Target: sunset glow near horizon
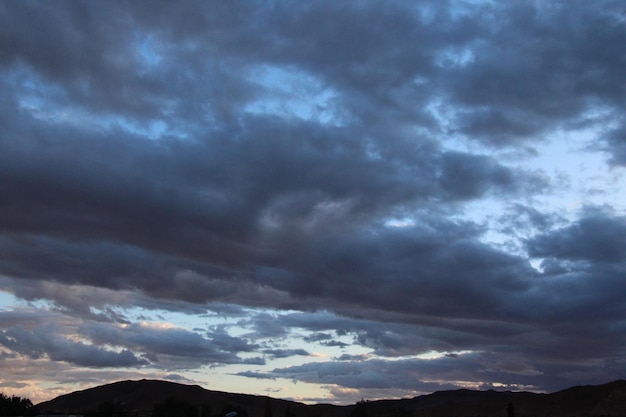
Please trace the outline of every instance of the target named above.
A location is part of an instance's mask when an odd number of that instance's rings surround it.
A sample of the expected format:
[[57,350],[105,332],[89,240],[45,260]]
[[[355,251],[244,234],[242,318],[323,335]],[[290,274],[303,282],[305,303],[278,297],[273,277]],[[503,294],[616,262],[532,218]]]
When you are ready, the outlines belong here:
[[199,385],[207,389],[269,396],[311,403],[351,404],[363,399],[399,398],[458,388],[551,392],[574,385],[603,383],[626,377],[626,5],[619,1],[429,1],[315,2],[148,2],[42,1],[0,2],[0,359],[0,393],[30,398],[35,403],[74,391],[121,380],[156,379]]

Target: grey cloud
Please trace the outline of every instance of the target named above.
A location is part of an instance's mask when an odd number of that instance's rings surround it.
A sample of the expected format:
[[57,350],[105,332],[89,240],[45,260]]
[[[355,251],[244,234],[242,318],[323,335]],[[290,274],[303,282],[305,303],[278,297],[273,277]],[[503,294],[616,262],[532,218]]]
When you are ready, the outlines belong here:
[[235,375],[241,376],[259,379],[275,379],[276,377],[271,375],[268,373],[252,371],[246,371],[242,372],[239,372]]
[[255,357],[253,358],[244,358],[242,362],[243,364],[252,365],[265,365],[266,363],[265,359],[262,357]]
[[542,212],[531,206],[517,203],[509,207],[506,213],[500,217],[499,223],[503,225],[503,231],[507,233],[516,233],[516,231],[522,230],[526,233],[531,234],[540,231],[548,230],[560,221],[564,221],[556,214]]
[[310,353],[303,349],[267,349],[262,351],[265,354],[269,355],[274,358],[285,358],[293,356],[310,356]]
[[528,242],[528,246],[531,256],[542,257],[552,257],[564,260],[580,260],[596,262],[622,263],[626,258],[626,218],[621,216],[607,215],[600,211],[588,213],[576,223],[554,231],[535,237]]
[[1,382],[0,387],[17,388],[22,388],[28,386],[28,384],[16,382],[8,382],[6,383],[2,383]]
[[[569,364],[591,358],[618,360],[623,354],[624,337],[621,326],[615,318],[623,316],[622,289],[618,276],[614,273],[594,288],[588,280],[592,275],[575,276],[541,279],[535,278],[536,284],[523,293],[504,301],[516,308],[515,321],[497,317],[475,319],[426,316],[420,319],[415,316],[396,317],[395,321],[361,320],[323,314],[312,314],[304,313],[285,316],[281,320],[283,324],[314,331],[332,328],[342,328],[349,335],[353,336],[353,344],[371,349],[371,353],[380,357],[399,357],[427,353],[432,351],[453,353],[468,350],[479,352],[497,352],[507,358],[516,351],[513,361],[528,363],[534,361],[537,370],[547,374],[566,359],[565,369]],[[599,339],[605,343],[598,344]]]
[[365,361],[352,362],[346,361],[334,362],[311,363],[285,368],[278,368],[266,374],[247,373],[243,376],[267,378],[276,377],[294,378],[315,383],[339,383],[342,387],[355,388],[383,388],[388,389],[399,388],[420,389],[419,375],[425,379],[433,379],[444,376],[448,378],[454,375],[455,377],[468,376],[467,370],[473,367],[465,365],[467,369],[455,369],[448,368],[448,364],[434,364],[428,361],[411,360],[395,361],[369,360]]
[[[623,357],[621,329],[626,226],[620,215],[590,210],[574,221],[535,202],[553,198],[555,184],[505,153],[527,155],[546,141],[584,132],[616,171],[624,167],[623,3],[611,0],[595,2],[450,2],[288,3],[113,3],[113,7],[90,2],[12,2],[0,5],[0,287],[28,301],[51,300],[55,314],[85,320],[82,335],[123,349],[115,353],[87,345],[56,340],[47,345],[37,338],[32,318],[1,314],[4,341],[23,354],[85,364],[124,363],[143,364],[140,353],[164,369],[202,366],[209,363],[262,363],[258,357],[239,358],[267,347],[264,340],[288,338],[296,328],[313,332],[302,340],[342,348],[329,335],[353,336],[355,343],[381,356],[399,357],[430,351],[476,351],[464,369],[451,356],[434,362],[413,361],[408,368],[439,378],[514,381],[506,375],[521,375],[530,386],[553,387],[567,381],[560,357],[577,373],[590,370],[582,362],[602,356],[608,361],[596,377],[615,375]],[[221,313],[237,319],[251,334],[232,338],[223,327],[205,333],[138,326],[123,309],[133,307],[198,314]],[[333,374],[328,365],[307,365],[312,372],[323,372],[318,382],[387,389],[386,375],[402,374],[397,387],[406,389],[410,376],[381,361],[351,380],[348,360]],[[507,212],[490,214],[496,226],[466,220],[468,206],[479,207],[488,197],[506,202]],[[514,250],[491,240],[492,228],[520,244]],[[251,313],[248,308],[274,308],[275,312]],[[587,334],[602,342],[594,349]],[[282,310],[299,310],[301,314],[280,314]]]
[[335,358],[336,360],[343,361],[359,361],[367,360],[369,356],[367,355],[357,355],[343,354],[339,357]]
[[323,333],[319,332],[319,333],[312,334],[308,336],[305,336],[303,339],[308,342],[325,342],[333,339],[333,335],[328,333]]
[[[371,349],[371,354],[392,357],[398,357],[436,351],[451,351],[463,349],[491,349],[504,338],[511,338],[529,331],[527,325],[513,326],[506,322],[459,319],[446,320],[442,318],[424,317],[420,321],[413,316],[395,317],[395,321],[381,321],[377,319],[352,319],[344,316],[318,313],[294,313],[280,318],[281,323],[287,326],[313,331],[332,329],[341,329],[343,336],[352,336],[352,344]],[[328,343],[329,346],[345,347],[345,344]],[[402,319],[406,319],[407,323],[402,323]],[[410,323],[411,319],[417,323]]]
[[443,155],[441,179],[441,183],[443,187],[451,196],[462,199],[474,198],[484,195],[486,190],[493,188],[496,193],[498,189],[503,190],[516,188],[514,178],[512,173],[509,169],[497,164],[490,158],[459,153],[447,153]]
[[[55,11],[57,19],[45,19],[46,13],[40,9],[21,5],[11,6],[15,23],[22,18],[43,20],[39,34],[27,33],[15,37],[23,29],[16,23],[5,26],[5,38],[11,52],[4,57],[7,63],[21,59],[56,80],[78,75],[93,77],[93,88],[102,95],[118,96],[115,105],[150,104],[148,99],[129,100],[122,89],[108,87],[114,82],[136,93],[132,97],[169,97],[176,88],[188,90],[192,81],[208,71],[217,82],[210,82],[195,89],[216,100],[206,107],[216,109],[218,101],[230,102],[228,92],[236,92],[232,97],[245,97],[244,91],[253,89],[228,75],[257,62],[296,67],[322,76],[325,82],[342,92],[353,113],[364,120],[380,121],[373,109],[394,109],[383,114],[398,119],[419,119],[419,110],[434,97],[449,96],[451,106],[479,109],[462,116],[457,128],[470,137],[477,134],[491,141],[509,142],[548,128],[554,119],[565,121],[579,119],[588,108],[590,99],[614,106],[621,104],[619,91],[609,86],[618,84],[621,66],[618,46],[624,35],[620,30],[619,19],[623,11],[618,2],[606,1],[600,5],[574,6],[564,2],[551,3],[550,7],[538,4],[494,5],[485,4],[452,11],[447,4],[427,3],[417,6],[382,2],[370,6],[323,3],[302,7],[279,5],[257,9],[251,3],[235,11],[232,5],[220,7],[190,3],[173,10],[164,5],[148,9],[132,4],[128,23],[117,19],[113,11],[85,4]],[[155,53],[163,57],[153,68],[141,63],[141,55],[127,46],[141,44],[127,28],[132,21],[152,36]],[[46,49],[46,31],[63,33],[68,41]],[[229,71],[218,72],[200,58],[218,56]],[[124,30],[112,31],[93,16],[102,14]],[[174,73],[177,59],[190,63],[187,76]],[[192,100],[192,105],[176,104],[195,116],[200,108]],[[80,41],[85,38],[93,40],[98,47]],[[472,58],[459,63],[465,53]],[[60,59],[42,59],[49,54]],[[426,80],[417,86],[414,79]],[[49,62],[58,63],[56,71]],[[166,78],[177,82],[162,83]],[[184,111],[174,111],[180,118]]]
[[236,363],[241,362],[235,353],[223,349],[225,342],[223,337],[216,343],[196,333],[184,329],[146,325],[136,323],[124,327],[101,324],[83,325],[81,331],[96,343],[126,346],[134,350],[142,352],[154,362],[164,361],[168,366],[172,366],[170,359],[165,358],[178,357],[185,361],[196,362],[201,364],[208,363]]
[[[122,323],[128,323],[129,319],[123,310],[133,307],[136,307],[151,311],[157,310],[183,312],[188,314],[201,315],[207,313],[207,307],[200,305],[179,300],[153,298],[143,293],[131,290],[112,290],[104,288],[85,285],[69,285],[57,282],[0,278],[0,288],[12,292],[18,297],[28,301],[34,301],[45,299],[53,302],[55,312],[54,317],[58,319],[58,313],[90,320],[101,321],[110,321]],[[215,304],[210,306],[217,312],[227,311],[234,315],[236,311],[240,312],[242,308],[229,308]],[[38,312],[37,317],[42,318],[44,313]]]
[[584,119],[595,104],[603,103],[615,109],[623,105],[619,91],[611,88],[624,64],[613,51],[624,37],[619,20],[624,11],[618,3],[606,2],[591,8],[557,1],[549,6],[524,3],[497,6],[500,19],[491,26],[491,32],[473,53],[473,61],[455,71],[459,76],[449,81],[458,84],[451,89],[458,103],[473,109],[460,116],[460,130],[495,143],[504,143],[530,137],[556,126]]
[[75,342],[62,336],[55,336],[51,328],[39,327],[32,330],[28,330],[19,325],[2,331],[0,338],[0,343],[6,347],[26,356],[37,359],[47,356],[54,361],[63,361],[87,367],[125,367],[147,365],[147,361],[137,358],[130,350],[123,350],[119,352],[106,350],[93,345],[88,345],[81,342]]
[[610,160],[611,163],[616,166],[626,166],[626,125],[622,122],[620,126],[606,133],[604,137],[605,141],[603,148],[611,155]]
[[284,325],[281,320],[278,320],[276,315],[263,312],[241,321],[237,324],[247,327],[252,327],[253,331],[252,337],[263,338],[267,337],[272,338],[279,338],[287,336],[289,333],[289,328]]
[[[12,276],[54,276],[57,280],[103,285],[115,289],[139,289],[155,297],[175,296],[192,302],[225,299],[238,292],[239,283],[254,278],[241,271],[250,263],[262,266],[283,261],[281,253],[293,257],[293,250],[307,245],[313,225],[318,235],[333,227],[347,230],[371,224],[383,215],[401,212],[435,201],[479,196],[491,189],[516,189],[511,171],[486,158],[459,154],[445,154],[438,169],[438,153],[431,149],[422,155],[416,153],[396,162],[369,157],[365,146],[351,138],[348,131],[329,132],[307,124],[280,125],[274,121],[250,118],[243,126],[242,139],[236,142],[211,140],[207,143],[171,141],[165,146],[136,137],[129,141],[106,135],[98,141],[80,137],[85,133],[72,128],[63,153],[53,147],[42,150],[37,161],[23,144],[5,143],[4,175],[10,179],[4,191],[13,202],[3,215],[5,230],[24,231],[50,237],[36,237],[30,246],[11,240],[6,241],[7,252],[16,254],[4,266],[5,273]],[[84,239],[109,241],[105,243],[84,244]],[[46,130],[39,133],[45,137],[62,133]],[[298,144],[286,139],[293,136],[304,137]],[[225,177],[223,172],[235,171],[238,175]],[[39,260],[40,264],[26,263],[26,258]],[[255,137],[265,138],[262,145]],[[92,172],[94,166],[105,168]],[[337,169],[345,175],[336,177]]]
[[324,341],[320,343],[323,345],[333,347],[339,347],[343,348],[349,346],[350,346],[350,344],[335,340],[331,340],[329,341]]
[[228,335],[226,331],[222,329],[219,330],[208,332],[208,336],[212,343],[219,347],[221,349],[225,351],[234,352],[251,352],[260,347],[256,344],[251,344],[247,339],[240,337],[235,337]]
[[471,226],[466,229],[464,225],[444,224],[439,225],[431,224],[396,230],[381,229],[373,233],[367,232],[347,238],[337,236],[319,243],[298,257],[298,264],[294,267],[306,272],[307,279],[295,279],[285,283],[290,292],[302,295],[306,294],[333,299],[340,294],[343,303],[351,302],[356,306],[363,305],[390,311],[428,315],[472,317],[476,315],[508,314],[504,299],[527,288],[532,271],[523,260],[496,250],[471,238],[471,234],[476,232]]
[[[422,392],[430,392],[455,388],[452,383],[436,383],[428,381],[483,381],[486,376],[490,379],[513,389],[520,386],[531,387],[536,390],[555,391],[567,387],[571,381],[568,372],[574,368],[558,364],[545,366],[551,373],[548,377],[527,364],[520,358],[513,358],[511,362],[493,356],[489,354],[472,353],[460,355],[464,358],[445,356],[441,358],[424,360],[416,359],[409,359],[393,361],[377,360],[310,363],[286,368],[278,368],[266,373],[241,373],[242,376],[257,378],[283,377],[300,379],[312,383],[338,383],[342,386],[357,389],[363,388],[389,390],[407,389]],[[624,368],[619,364],[611,364],[592,378],[601,381],[617,375]],[[594,373],[598,371],[591,365],[574,367],[581,371]],[[495,387],[488,384],[476,388],[486,389]],[[497,389],[503,389],[501,384]]]
[[[432,340],[425,340],[423,336],[401,333],[388,329],[371,329],[367,331],[359,332],[356,338],[356,342],[360,345],[368,347],[373,349],[373,353],[379,356],[389,357],[416,354],[426,352],[434,348]],[[444,346],[438,346],[439,350]]]
[[38,311],[35,312],[30,309],[24,308],[16,308],[10,311],[3,311],[0,315],[0,327],[4,329],[20,326],[27,328],[33,328],[42,322],[46,322],[58,320],[59,321],[63,321],[62,317],[59,313],[48,311],[44,312]]

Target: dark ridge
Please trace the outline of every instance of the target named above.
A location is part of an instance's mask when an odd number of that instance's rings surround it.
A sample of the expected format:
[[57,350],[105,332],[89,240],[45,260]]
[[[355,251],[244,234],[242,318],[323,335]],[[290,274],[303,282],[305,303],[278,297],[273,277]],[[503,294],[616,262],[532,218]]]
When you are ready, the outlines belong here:
[[294,401],[275,399],[269,397],[207,390],[197,385],[189,385],[157,380],[141,380],[137,381],[122,381],[64,395],[37,405],[42,414],[77,414],[96,417],[151,417],[155,404],[163,403],[167,398],[175,398],[179,404],[187,404],[194,414],[179,414],[171,417],[222,417],[230,411],[237,411],[239,417],[503,417],[512,411],[508,406],[513,405],[514,417],[626,417],[626,381],[620,380],[597,386],[577,386],[549,394],[490,390],[482,391],[463,389],[437,392],[408,399],[366,401],[348,406],[338,406],[326,404],[308,405]]

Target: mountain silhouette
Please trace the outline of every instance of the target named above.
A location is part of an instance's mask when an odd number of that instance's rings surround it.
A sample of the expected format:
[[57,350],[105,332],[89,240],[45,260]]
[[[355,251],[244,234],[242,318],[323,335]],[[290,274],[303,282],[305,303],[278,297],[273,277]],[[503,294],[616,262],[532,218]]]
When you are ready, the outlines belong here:
[[[363,401],[353,405],[341,406],[326,404],[309,405],[298,402],[261,396],[207,390],[197,385],[189,385],[157,380],[119,381],[118,382],[67,394],[36,405],[42,414],[75,414],[98,417],[149,417],[153,416],[176,417],[222,417],[228,413],[237,412],[238,417],[480,417],[504,417],[513,413],[515,417],[574,417],[597,416],[626,417],[626,381],[622,380],[595,386],[578,386],[548,394],[491,390],[483,391],[463,389],[437,392],[408,399],[398,399]],[[170,412],[166,407],[170,400]]]

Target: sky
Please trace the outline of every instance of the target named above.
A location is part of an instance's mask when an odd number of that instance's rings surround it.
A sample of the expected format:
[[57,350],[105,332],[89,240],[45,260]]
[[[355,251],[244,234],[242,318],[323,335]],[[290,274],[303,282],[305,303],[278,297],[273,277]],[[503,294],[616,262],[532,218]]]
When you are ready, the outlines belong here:
[[462,0],[386,1],[62,1],[0,1],[0,392],[29,398],[35,403],[66,393],[121,380],[162,379],[223,391],[263,395],[314,403],[350,404],[362,399],[401,398],[458,388],[551,392],[575,385],[599,384],[626,377],[626,4],[622,1],[466,1]]

